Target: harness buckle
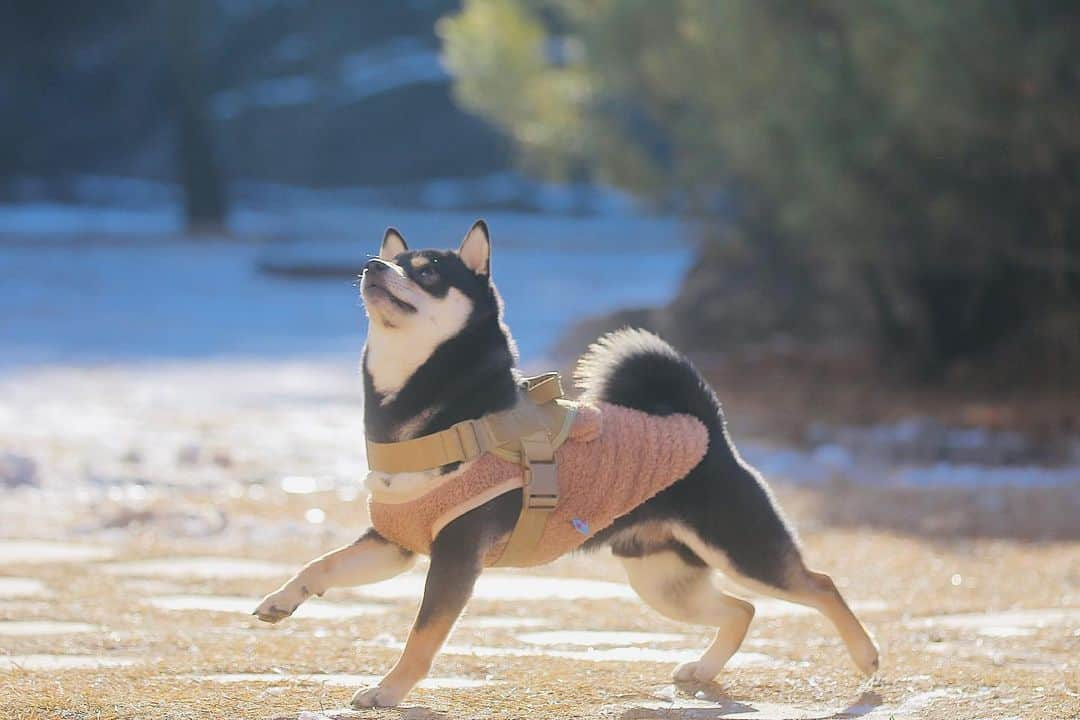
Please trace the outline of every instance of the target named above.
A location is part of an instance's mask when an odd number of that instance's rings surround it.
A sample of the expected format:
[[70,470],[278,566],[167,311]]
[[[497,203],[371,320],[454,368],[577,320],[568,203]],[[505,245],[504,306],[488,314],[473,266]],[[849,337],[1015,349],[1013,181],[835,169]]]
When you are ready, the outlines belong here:
[[550,511],[555,509],[559,497],[556,466],[555,462],[539,462],[531,464],[524,469],[526,483],[525,488],[524,507],[528,510],[543,510]]
[[523,483],[522,494],[522,507],[518,520],[502,553],[495,564],[502,566],[527,566],[531,557],[542,537],[552,512],[556,509],[559,498],[559,490],[555,449],[552,438],[546,428],[542,427],[522,435],[519,440]]
[[551,441],[546,432],[541,431],[522,438],[523,464],[525,484],[524,490],[525,494],[524,505],[526,509],[551,510],[555,508],[559,495],[559,489],[557,477],[557,466]]

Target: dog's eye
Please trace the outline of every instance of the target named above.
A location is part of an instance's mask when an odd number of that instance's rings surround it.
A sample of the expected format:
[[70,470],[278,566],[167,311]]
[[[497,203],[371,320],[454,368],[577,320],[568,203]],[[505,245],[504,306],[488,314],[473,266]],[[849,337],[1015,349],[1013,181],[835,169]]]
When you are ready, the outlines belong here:
[[420,281],[426,283],[430,283],[436,279],[436,273],[430,265],[428,265],[421,268],[417,271],[417,276]]

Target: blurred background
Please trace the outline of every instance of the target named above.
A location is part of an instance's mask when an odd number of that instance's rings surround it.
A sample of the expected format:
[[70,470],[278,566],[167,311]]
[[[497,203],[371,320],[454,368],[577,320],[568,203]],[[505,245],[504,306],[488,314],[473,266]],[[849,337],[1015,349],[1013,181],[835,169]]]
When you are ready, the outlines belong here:
[[[290,662],[245,613],[290,567],[353,539],[364,525],[362,395],[357,367],[366,325],[355,276],[391,224],[415,247],[455,247],[477,216],[488,220],[494,243],[493,269],[526,370],[566,369],[597,334],[627,324],[652,328],[689,354],[718,389],[739,451],[769,479],[822,569],[832,571],[886,645],[886,681],[858,712],[922,715],[928,702],[953,703],[940,717],[1013,716],[1015,697],[1047,718],[1073,716],[1080,609],[1080,5],[1073,0],[402,0],[379,2],[332,0],[5,0],[0,6],[0,578],[0,667],[87,667],[89,654],[136,668],[106,693],[96,678],[84,694],[30,672],[0,686],[0,706],[114,717],[117,708],[168,696],[195,703],[192,688],[137,674],[148,656],[170,672],[383,672],[397,652],[385,639],[390,617],[406,627],[414,587],[362,627],[333,624],[299,625]],[[746,668],[726,679],[745,700],[775,686],[806,701],[844,696],[851,676],[815,626],[776,625],[762,612],[760,650],[793,662],[815,652],[813,683]],[[627,599],[580,618],[581,603],[513,605],[541,624],[640,631],[658,621]],[[574,676],[598,683],[587,701],[599,708],[636,676],[644,688],[666,674],[645,663],[605,676],[593,664]],[[466,663],[453,671],[488,678],[536,680],[534,660],[500,660],[482,672]],[[620,580],[614,562],[569,560],[542,573]],[[256,708],[295,709],[302,693],[263,694],[255,680],[234,693]],[[504,632],[458,643],[502,643],[523,657],[536,650]],[[80,634],[41,635],[51,620],[79,620]],[[988,710],[984,684],[1002,688],[1001,708]],[[197,697],[215,709],[223,696],[205,684]],[[511,693],[503,709],[512,716],[526,696]],[[552,708],[529,705],[529,716],[552,717]],[[220,649],[203,629],[221,624]]]
[[526,367],[567,366],[598,333],[627,323],[653,328],[693,355],[716,382],[743,431],[818,454],[784,461],[817,478],[850,471],[864,453],[888,464],[962,462],[981,480],[983,468],[1020,467],[996,482],[1060,482],[1053,468],[1080,464],[1077,393],[1080,364],[1080,63],[1075,52],[1080,17],[1073,2],[820,2],[488,0],[349,3],[326,0],[194,0],[184,3],[107,0],[92,4],[12,0],[0,8],[0,89],[4,110],[0,126],[0,368],[19,369],[212,360],[356,362],[365,326],[353,283],[386,225],[399,226],[413,246],[454,247],[473,217],[486,216],[495,233],[495,272]]
[[[384,225],[392,223],[426,243],[449,246],[474,214],[491,215],[497,242],[555,251],[606,252],[662,274],[654,288],[565,309],[567,315],[596,315],[613,301],[658,310],[632,319],[658,327],[688,349],[723,352],[777,338],[818,346],[845,342],[874,352],[874,361],[915,381],[942,383],[971,377],[1035,385],[1074,379],[1080,358],[1078,202],[1080,127],[1075,5],[1070,2],[812,2],[795,8],[770,2],[457,2],[345,3],[328,0],[198,0],[182,3],[106,0],[89,6],[12,0],[1,9],[3,121],[0,125],[0,228],[5,244],[40,245],[62,238],[80,246],[122,240],[134,245],[186,233],[193,245],[220,238],[264,243],[255,263],[265,273],[332,276],[354,271]],[[10,313],[16,352],[53,352],[64,338],[35,338]],[[236,250],[199,248],[204,273],[213,274]],[[206,338],[199,351],[244,350]],[[633,272],[616,265],[589,270],[595,277]],[[534,345],[524,336],[529,355],[549,351],[551,336]],[[110,353],[103,340],[65,348]],[[220,301],[215,314],[229,315],[234,296]],[[527,277],[502,276],[504,290]],[[120,274],[140,268],[129,255]]]

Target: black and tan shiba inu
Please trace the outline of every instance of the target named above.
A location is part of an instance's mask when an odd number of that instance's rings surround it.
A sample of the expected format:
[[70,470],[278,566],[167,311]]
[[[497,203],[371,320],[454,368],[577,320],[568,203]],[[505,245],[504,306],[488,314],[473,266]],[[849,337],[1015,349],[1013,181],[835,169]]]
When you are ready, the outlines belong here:
[[[859,670],[870,675],[878,668],[878,649],[827,575],[806,568],[798,543],[764,482],[740,457],[727,434],[719,400],[690,362],[662,340],[644,331],[624,330],[606,336],[596,343],[578,365],[578,381],[586,398],[658,416],[685,414],[698,420],[708,431],[708,452],[691,472],[587,538],[582,547],[587,550],[609,547],[626,569],[630,585],[648,605],[671,619],[716,628],[715,638],[699,659],[674,668],[676,681],[711,681],[740,646],[754,613],[753,604],[722,591],[715,582],[717,572],[749,590],[817,608],[835,625]],[[515,346],[502,320],[502,304],[491,278],[491,244],[485,223],[474,224],[457,251],[410,251],[398,231],[387,230],[378,256],[366,264],[360,285],[370,324],[362,365],[365,391],[365,427],[369,442],[395,443],[441,432],[465,420],[483,418],[515,406],[521,393]],[[512,533],[522,508],[522,490],[503,493],[445,525],[430,544],[430,564],[421,606],[401,658],[376,687],[356,692],[354,706],[395,706],[427,673],[435,656],[469,599],[489,550]],[[332,587],[370,583],[396,576],[411,567],[416,555],[370,529],[354,543],[313,560],[277,591],[267,596],[254,613],[262,620],[276,622],[290,615],[303,601]],[[411,474],[421,476],[459,471],[457,464]],[[402,474],[381,479],[388,484],[424,480]]]

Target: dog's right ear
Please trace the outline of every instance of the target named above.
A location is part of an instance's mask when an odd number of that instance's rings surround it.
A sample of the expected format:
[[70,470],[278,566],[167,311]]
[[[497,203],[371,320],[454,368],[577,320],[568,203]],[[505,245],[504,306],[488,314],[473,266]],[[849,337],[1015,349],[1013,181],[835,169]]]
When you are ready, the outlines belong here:
[[385,232],[380,249],[379,256],[382,260],[392,261],[400,254],[408,250],[407,244],[401,234],[394,227],[389,227]]

